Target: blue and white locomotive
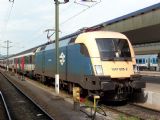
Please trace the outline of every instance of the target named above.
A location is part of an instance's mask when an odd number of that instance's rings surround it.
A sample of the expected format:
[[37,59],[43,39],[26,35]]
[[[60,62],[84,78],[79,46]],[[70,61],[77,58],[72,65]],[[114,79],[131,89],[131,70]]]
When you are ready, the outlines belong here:
[[[71,92],[73,86],[80,86],[84,92],[89,92],[95,94],[99,94],[102,96],[107,94],[107,98],[114,100],[122,100],[127,99],[128,95],[132,94],[134,90],[140,89],[145,87],[145,83],[141,81],[139,76],[134,73],[134,67],[136,63],[135,60],[133,48],[126,36],[120,33],[104,31],[95,31],[93,32],[87,32],[79,34],[80,33],[71,35],[61,38],[59,43],[60,45],[60,63],[59,67],[60,77],[60,83],[61,87],[67,87]],[[34,72],[35,76],[40,78],[43,81],[54,81],[55,73],[56,75],[56,70],[55,43],[39,47],[36,52],[35,57],[35,68]]]

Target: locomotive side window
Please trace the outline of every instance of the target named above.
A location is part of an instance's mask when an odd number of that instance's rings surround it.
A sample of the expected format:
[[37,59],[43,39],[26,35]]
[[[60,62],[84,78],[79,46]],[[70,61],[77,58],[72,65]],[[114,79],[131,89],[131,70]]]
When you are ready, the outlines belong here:
[[109,38],[97,38],[96,40],[100,54],[101,59],[104,60],[131,60],[131,58],[130,49],[127,41],[123,39]]
[[80,50],[81,54],[87,57],[89,57],[89,53],[87,48],[84,44],[80,44]]

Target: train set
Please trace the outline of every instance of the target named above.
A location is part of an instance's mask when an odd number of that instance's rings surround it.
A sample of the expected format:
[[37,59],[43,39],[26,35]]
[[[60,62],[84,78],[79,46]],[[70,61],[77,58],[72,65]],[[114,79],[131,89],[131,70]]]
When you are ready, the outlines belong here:
[[[115,32],[103,31],[99,31],[85,32],[81,31],[68,35],[60,39],[59,45],[59,49],[60,53],[59,56],[60,61],[59,65],[60,83],[60,88],[67,88],[71,93],[73,86],[79,86],[82,92],[86,94],[97,94],[108,99],[116,101],[120,101],[128,99],[132,94],[141,91],[142,88],[145,88],[145,82],[141,82],[141,78],[139,75],[135,74],[134,70],[136,67],[136,61],[134,51],[132,46],[130,42],[126,36],[120,33]],[[54,77],[56,73],[56,66],[55,45],[55,41],[47,43],[25,51],[11,56],[7,59],[0,60],[0,66],[5,69],[18,73],[38,79],[43,82],[54,83]]]
[[149,55],[136,55],[136,61],[137,69],[140,70],[148,70],[155,71],[159,71],[158,59],[158,55],[156,54],[151,54]]

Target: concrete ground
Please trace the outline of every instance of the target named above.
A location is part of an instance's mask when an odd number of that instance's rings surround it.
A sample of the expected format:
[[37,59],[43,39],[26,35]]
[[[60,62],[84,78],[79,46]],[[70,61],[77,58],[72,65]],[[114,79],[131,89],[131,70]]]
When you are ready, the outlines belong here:
[[[71,95],[67,95],[61,91],[59,95],[58,95],[55,93],[54,88],[48,87],[38,82],[28,79],[27,79],[24,81],[22,81],[20,76],[14,76],[10,74],[7,73],[9,78],[11,78],[12,82],[14,83],[23,91],[29,96],[37,103],[43,108],[53,117],[57,120],[88,120],[91,118],[87,118],[87,116],[83,113],[79,111],[74,111],[73,106],[73,102],[72,97]],[[107,116],[103,116],[99,115],[97,116],[98,120],[113,120],[117,119],[118,115],[113,113],[109,113],[111,112],[107,113]]]
[[[73,110],[73,102],[72,97],[73,96],[69,95],[64,94],[66,93],[60,92],[60,95],[56,95],[56,94],[53,87],[48,87],[40,83],[29,79],[24,81],[21,81],[20,77],[16,76],[13,76],[9,75],[9,77],[11,77],[13,82],[17,84],[27,95],[32,96],[32,99],[35,101],[41,106],[50,114],[58,120],[87,120],[86,115],[81,112],[77,112]],[[144,90],[145,95],[147,95],[147,101],[144,103],[138,104],[140,105],[151,108],[156,109],[160,111],[160,84],[148,83],[147,82],[146,87]],[[104,120],[112,120],[117,119],[117,116],[119,115],[114,115],[114,114],[109,112],[108,114],[107,112],[107,117],[102,117],[102,119]],[[146,72],[147,75],[153,75],[152,73],[148,73]],[[154,73],[155,75],[160,74],[158,73]]]
[[136,73],[142,75],[143,79],[142,77],[143,81],[146,81],[146,88],[144,90],[144,95],[147,96],[147,99],[145,103],[138,103],[138,104],[143,106],[146,107],[158,110],[159,112],[160,110],[160,71],[140,71]]
[[144,90],[144,96],[148,96],[145,98],[147,98],[145,102],[146,103],[138,103],[138,104],[143,106],[146,107],[160,111],[160,84],[150,83],[146,83],[146,88]]
[[140,72],[136,72],[139,74],[149,76],[160,76],[160,71],[138,71]]

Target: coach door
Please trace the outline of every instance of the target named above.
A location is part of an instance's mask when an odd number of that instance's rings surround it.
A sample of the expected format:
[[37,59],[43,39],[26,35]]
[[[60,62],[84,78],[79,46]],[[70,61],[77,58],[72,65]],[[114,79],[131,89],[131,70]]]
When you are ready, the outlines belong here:
[[148,57],[147,68],[150,69],[151,59],[149,58]]

